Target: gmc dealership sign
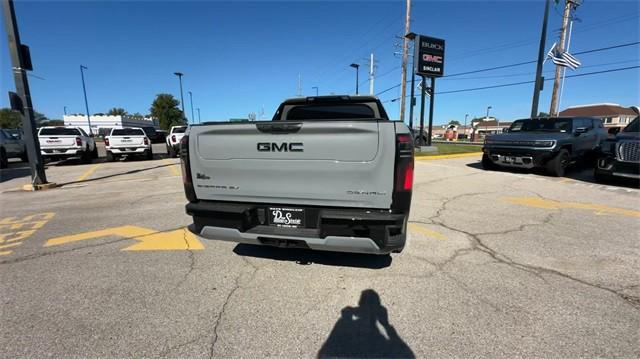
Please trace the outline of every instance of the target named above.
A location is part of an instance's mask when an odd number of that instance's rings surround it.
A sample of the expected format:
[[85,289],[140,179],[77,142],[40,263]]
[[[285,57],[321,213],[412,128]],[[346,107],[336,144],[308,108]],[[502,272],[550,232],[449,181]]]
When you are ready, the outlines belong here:
[[440,77],[444,75],[444,60],[445,40],[420,35],[415,37],[414,71],[417,75],[429,77]]

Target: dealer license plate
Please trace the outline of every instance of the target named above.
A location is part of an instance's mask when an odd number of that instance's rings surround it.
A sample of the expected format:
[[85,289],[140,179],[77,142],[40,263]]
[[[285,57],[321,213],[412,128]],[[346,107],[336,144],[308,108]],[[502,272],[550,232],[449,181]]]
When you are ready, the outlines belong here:
[[281,227],[286,228],[293,228],[304,227],[305,214],[305,210],[300,208],[272,207],[268,208],[269,216],[269,224],[273,226]]

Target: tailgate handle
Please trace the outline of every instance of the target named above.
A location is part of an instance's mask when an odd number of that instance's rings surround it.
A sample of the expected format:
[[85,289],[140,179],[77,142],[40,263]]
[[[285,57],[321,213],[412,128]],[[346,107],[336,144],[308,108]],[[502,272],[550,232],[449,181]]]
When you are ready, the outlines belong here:
[[299,131],[302,127],[302,123],[260,123],[256,124],[256,128],[261,132],[268,133],[276,133],[280,134],[289,133],[294,133]]

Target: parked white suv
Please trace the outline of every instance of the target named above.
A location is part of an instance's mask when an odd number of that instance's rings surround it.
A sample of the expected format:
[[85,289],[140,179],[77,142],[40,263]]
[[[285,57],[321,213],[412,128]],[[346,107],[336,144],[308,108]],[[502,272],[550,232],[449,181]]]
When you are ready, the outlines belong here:
[[149,160],[153,158],[153,155],[151,142],[142,128],[129,127],[125,128],[113,128],[111,131],[109,136],[105,138],[106,155],[107,161],[115,161],[117,158],[125,156],[141,156]]
[[48,126],[39,129],[38,134],[38,138],[40,145],[41,153],[44,158],[56,159],[61,158],[80,157],[83,162],[87,163],[91,163],[93,159],[98,158],[98,152],[94,139],[90,136],[80,127]]
[[17,129],[15,133],[9,132],[13,130],[0,129],[0,168],[6,168],[8,165],[8,159],[15,157],[20,158],[24,162],[28,161],[26,149],[25,144],[20,135],[20,131]]
[[180,154],[180,150],[179,146],[181,140],[185,134],[187,126],[172,126],[169,135],[166,137],[167,151],[169,157],[178,157]]

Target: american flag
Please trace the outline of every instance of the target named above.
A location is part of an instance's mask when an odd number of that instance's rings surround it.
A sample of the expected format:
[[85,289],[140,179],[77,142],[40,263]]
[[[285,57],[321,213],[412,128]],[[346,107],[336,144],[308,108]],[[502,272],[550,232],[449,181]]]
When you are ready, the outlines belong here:
[[556,48],[557,44],[555,42],[547,54],[547,58],[550,58],[553,62],[555,64],[559,66],[568,67],[574,70],[578,68],[581,64],[577,58],[565,51],[560,53]]

